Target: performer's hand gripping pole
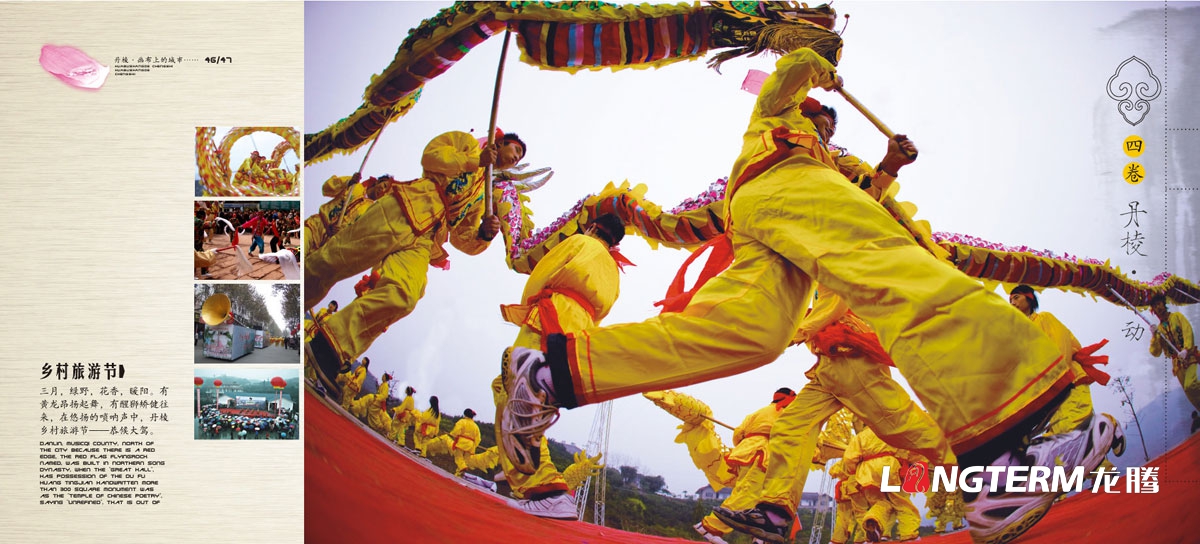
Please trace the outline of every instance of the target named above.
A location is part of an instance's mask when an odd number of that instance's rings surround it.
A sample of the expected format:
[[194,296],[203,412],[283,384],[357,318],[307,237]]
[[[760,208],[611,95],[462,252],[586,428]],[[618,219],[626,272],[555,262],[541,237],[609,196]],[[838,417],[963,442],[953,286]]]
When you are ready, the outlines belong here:
[[[882,133],[889,139],[893,139],[896,135],[892,130],[852,95],[846,91],[840,82],[840,77],[839,82],[834,86],[834,90],[841,94],[846,101],[856,109]],[[910,159],[917,159],[917,153],[910,154],[902,148],[902,152]]]

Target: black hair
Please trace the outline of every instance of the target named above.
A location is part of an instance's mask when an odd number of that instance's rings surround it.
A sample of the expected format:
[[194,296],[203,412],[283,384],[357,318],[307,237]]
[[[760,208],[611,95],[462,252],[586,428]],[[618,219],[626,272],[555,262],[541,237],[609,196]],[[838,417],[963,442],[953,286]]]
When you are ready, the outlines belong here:
[[1022,284],[1013,288],[1009,295],[1021,294],[1019,295],[1029,295],[1030,305],[1032,311],[1037,311],[1039,307],[1038,299],[1035,291],[1029,285]]
[[608,213],[595,218],[591,223],[596,226],[596,234],[606,242],[611,247],[617,246],[621,241],[625,235],[624,222],[618,215],[612,213]]
[[416,392],[416,390],[411,386],[407,386],[405,391],[406,395],[410,396]]
[[338,302],[335,300],[331,300],[329,304],[333,306],[335,310],[336,309],[340,306],[339,305]]
[[430,410],[434,413],[440,413],[439,401],[437,396],[431,396],[429,400],[430,404]]
[[1166,296],[1162,293],[1156,293],[1151,296],[1148,302],[1149,305],[1152,306],[1161,301],[1165,306],[1166,302]]
[[369,368],[370,361],[369,357],[363,357],[360,362],[361,366],[365,368]]
[[790,395],[795,395],[795,392],[791,389],[787,387],[783,387],[774,392],[777,393],[787,395],[792,396]]
[[836,110],[830,106],[826,105],[822,105],[820,114],[828,115],[835,126],[837,125],[838,119]]
[[501,145],[510,142],[514,142],[520,145],[521,149],[521,155],[518,160],[524,157],[527,151],[527,146],[523,140],[515,133],[506,133],[501,137],[500,141]]
[[470,418],[474,418],[476,416],[476,412],[469,408],[466,408],[463,413],[464,417]]

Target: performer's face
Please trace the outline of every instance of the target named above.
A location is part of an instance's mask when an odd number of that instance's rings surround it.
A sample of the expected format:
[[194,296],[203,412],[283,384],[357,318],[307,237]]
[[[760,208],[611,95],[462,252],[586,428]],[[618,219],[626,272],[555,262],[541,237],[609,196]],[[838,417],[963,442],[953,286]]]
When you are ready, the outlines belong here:
[[1029,300],[1024,294],[1012,294],[1010,297],[1010,303],[1019,310],[1026,315],[1029,315],[1033,312]]
[[1165,302],[1156,301],[1151,307],[1152,312],[1158,317],[1162,320],[1166,320],[1169,315]]
[[524,151],[519,143],[512,141],[502,143],[498,150],[494,167],[501,170],[515,166],[523,155]]
[[828,115],[822,114],[812,117],[812,121],[816,128],[818,133],[826,143],[830,142],[835,132],[836,127],[833,121]]

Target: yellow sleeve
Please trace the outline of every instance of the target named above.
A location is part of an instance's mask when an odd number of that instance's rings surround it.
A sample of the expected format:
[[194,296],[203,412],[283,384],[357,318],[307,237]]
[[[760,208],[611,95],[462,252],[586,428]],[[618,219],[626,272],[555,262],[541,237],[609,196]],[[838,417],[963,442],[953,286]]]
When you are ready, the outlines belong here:
[[856,472],[859,463],[862,456],[861,433],[854,435],[849,442],[843,454],[843,458],[842,462],[847,474],[852,475]]
[[759,118],[777,116],[796,106],[812,88],[827,85],[832,82],[835,74],[835,67],[812,50],[807,48],[801,48],[782,57],[777,61],[775,70],[765,81],[761,89],[754,111],[754,117]]
[[421,165],[424,171],[444,176],[453,177],[465,172],[470,172],[478,169],[480,151],[478,141],[468,133],[459,131],[453,131],[439,135],[428,143],[422,154]]
[[1082,346],[1071,331],[1064,326],[1054,315],[1047,312],[1040,312],[1035,315],[1035,321],[1043,331],[1058,347],[1060,352],[1066,359],[1071,360],[1075,354]]
[[752,426],[754,417],[757,413],[757,411],[745,417],[740,425],[734,430],[733,437],[733,445],[736,446],[745,438],[746,430]]
[[1180,313],[1176,312],[1170,316],[1169,321],[1174,329],[1179,332],[1182,340],[1182,345],[1177,347],[1182,351],[1188,351],[1195,347],[1193,331],[1189,321]]
[[1151,333],[1151,339],[1149,349],[1150,354],[1154,357],[1162,356],[1163,351],[1163,347],[1160,334],[1167,334],[1165,329],[1161,324],[1154,327],[1154,329]]
[[815,300],[812,307],[812,311],[802,321],[795,337],[796,341],[802,342],[839,319],[850,309],[842,298],[822,286],[818,285]]

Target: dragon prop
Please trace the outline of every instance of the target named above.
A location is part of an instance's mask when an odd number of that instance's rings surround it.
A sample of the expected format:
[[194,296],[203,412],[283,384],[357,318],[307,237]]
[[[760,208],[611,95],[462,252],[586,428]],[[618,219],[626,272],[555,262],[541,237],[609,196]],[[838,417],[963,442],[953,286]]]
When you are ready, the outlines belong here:
[[[928,251],[970,276],[983,280],[991,290],[998,284],[1004,285],[1007,291],[1017,284],[1027,284],[1036,288],[1051,288],[1099,297],[1118,305],[1125,305],[1114,292],[1137,306],[1145,306],[1153,295],[1161,294],[1177,305],[1200,303],[1200,287],[1184,278],[1166,272],[1148,282],[1132,280],[1107,262],[1021,246],[1008,246],[989,242],[967,235],[932,231],[927,222],[914,219],[917,209],[914,204],[895,200],[900,183],[893,183],[888,196],[883,199],[884,208]],[[666,211],[645,198],[646,186],[630,188],[627,182],[618,187],[610,183],[599,193],[584,198],[547,227],[533,232],[529,218],[531,212],[523,205],[529,197],[501,183],[496,185],[498,213],[504,220],[502,228],[508,250],[508,264],[514,271],[527,274],[543,255],[564,239],[583,230],[582,225],[600,214],[615,213],[625,220],[627,233],[639,235],[654,247],[659,244],[674,248],[694,248],[723,232],[725,180],[719,179],[698,195]]]
[[[284,154],[289,151],[300,151],[300,135],[297,130],[286,127],[236,127],[229,131],[221,140],[219,144],[215,142],[216,127],[198,127],[196,138],[196,155],[204,196],[299,196],[299,186],[296,174],[273,168],[279,164]],[[276,146],[265,164],[270,170],[260,175],[242,170],[234,172],[230,164],[232,147],[237,140],[256,132],[270,132],[285,139]]]
[[405,114],[416,104],[424,84],[449,69],[474,48],[507,28],[516,34],[522,61],[540,68],[573,73],[583,69],[643,69],[701,58],[711,51],[722,50],[709,61],[713,68],[730,59],[769,51],[781,54],[808,46],[835,64],[841,53],[842,39],[831,30],[837,14],[825,4],[812,9],[794,2],[715,2],[667,5],[618,5],[601,2],[509,2],[458,2],[426,20],[408,34],[391,63],[380,74],[374,75],[365,90],[362,103],[354,112],[320,132],[305,135],[305,165],[314,164],[336,153],[350,154],[369,141],[389,122]]

